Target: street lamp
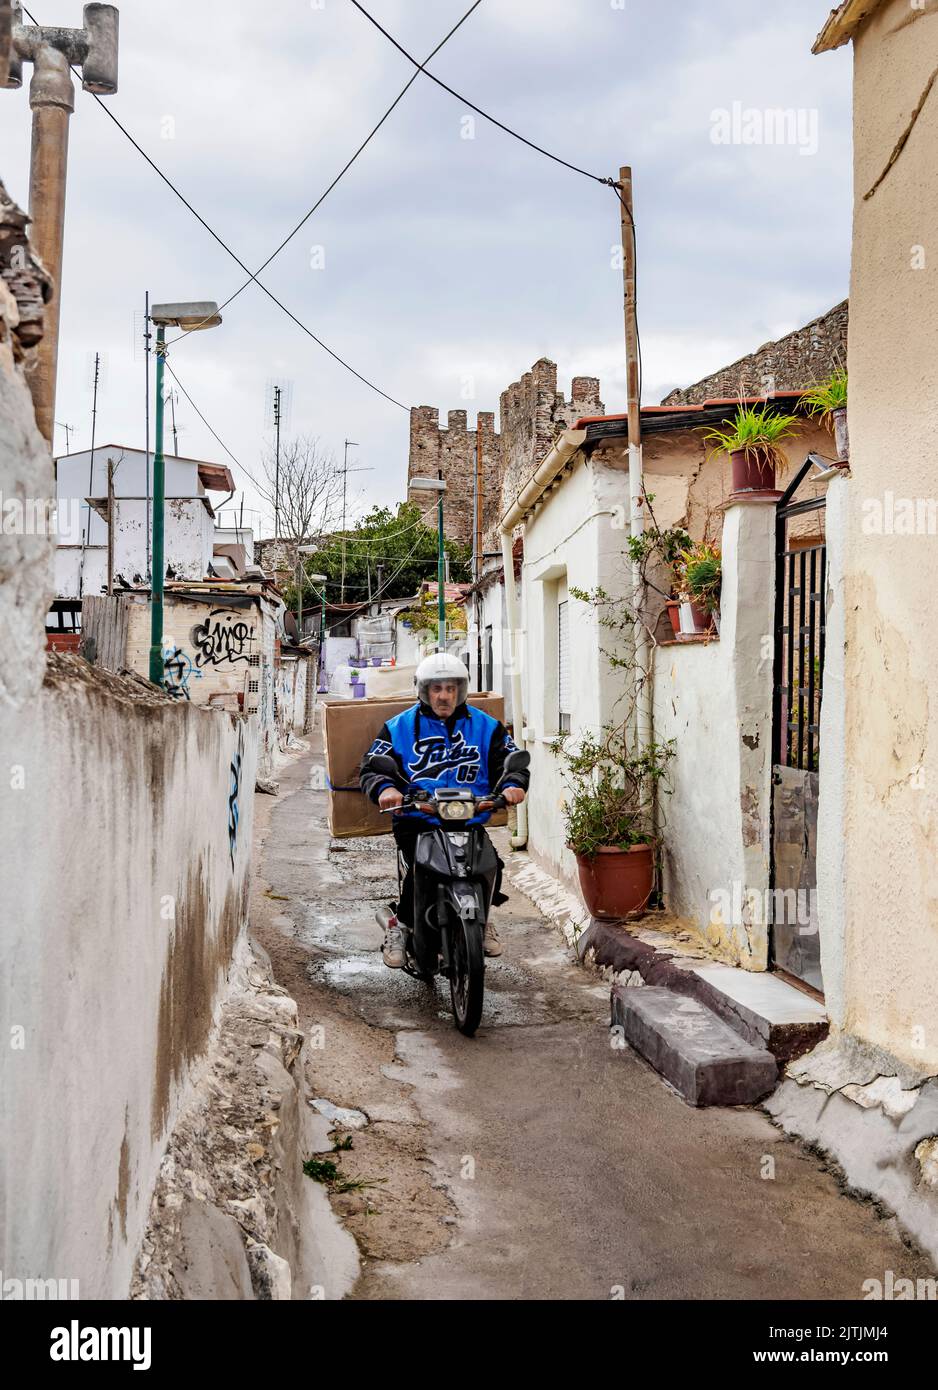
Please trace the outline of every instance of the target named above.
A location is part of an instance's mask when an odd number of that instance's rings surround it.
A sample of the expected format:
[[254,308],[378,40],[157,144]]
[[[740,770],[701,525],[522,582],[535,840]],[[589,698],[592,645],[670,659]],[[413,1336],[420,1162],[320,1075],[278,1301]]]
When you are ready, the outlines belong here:
[[165,469],[163,446],[164,403],[163,394],[164,366],[166,354],[165,331],[167,327],[176,327],[186,333],[218,326],[222,321],[216,302],[154,304],[149,317],[157,326],[156,357],[156,397],[154,471],[151,600],[151,639],[149,659],[149,679],[156,685],[163,685],[163,632]]
[[438,651],[445,651],[446,634],[444,568],[444,524],[443,499],[447,486],[440,473],[437,479],[422,477],[413,478],[409,484],[410,490],[434,492],[438,492]]
[[[322,694],[326,688],[322,683],[324,668],[324,654],[326,605],[325,586],[329,577],[322,574],[305,575],[300,585],[300,611],[302,615],[302,589],[306,579],[321,585],[321,610],[319,656],[319,690]],[[307,545],[298,547],[299,554],[315,553],[320,547]],[[302,628],[300,624],[300,640],[302,640]]]

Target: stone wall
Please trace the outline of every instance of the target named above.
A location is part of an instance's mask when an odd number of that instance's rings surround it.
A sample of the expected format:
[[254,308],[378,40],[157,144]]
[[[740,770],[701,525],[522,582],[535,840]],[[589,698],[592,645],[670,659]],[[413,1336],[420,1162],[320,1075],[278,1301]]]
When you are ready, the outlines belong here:
[[440,469],[447,484],[443,527],[450,538],[472,544],[473,499],[478,431],[482,440],[482,525],[484,549],[495,548],[498,522],[507,504],[549,451],[556,437],[580,416],[604,413],[598,378],[574,377],[569,402],[557,388],[557,366],[542,358],[520,380],[511,384],[500,396],[500,431],[496,433],[493,413],[479,411],[476,430],[469,430],[466,410],[449,410],[446,427],[440,427],[438,408],[418,406],[411,410],[408,498],[425,509],[431,505],[431,494],[410,489],[413,477],[437,477]]
[[800,390],[825,379],[835,366],[847,367],[848,300],[844,300],[825,314],[778,340],[765,344],[756,351],[686,388],[673,390],[661,401],[662,405],[698,404],[709,399],[733,398],[741,394],[757,396],[768,391]]
[[0,806],[0,872],[7,887],[3,991],[7,1043],[0,1052],[0,1113],[5,1211],[0,1265],[7,1277],[77,1279],[82,1298],[126,1298],[164,1146],[203,1060],[223,994],[235,944],[246,927],[257,723],[179,703],[140,682],[95,669],[76,656],[51,655],[42,689],[23,710],[0,709],[0,742],[10,751]]
[[[408,477],[408,499],[425,511],[435,503],[435,494],[411,490],[410,484],[414,477],[437,478],[440,469],[447,484],[444,511],[444,531],[449,538],[471,545],[473,538],[473,507],[478,441],[481,437],[483,529],[489,523],[500,495],[500,441],[492,412],[478,412],[476,430],[469,430],[466,410],[449,410],[446,428],[439,426],[439,411],[435,407],[421,406],[411,409],[410,446]],[[431,514],[427,521],[432,525],[435,518]]]
[[509,386],[500,396],[502,479],[499,511],[501,515],[542,461],[558,436],[581,416],[604,414],[599,379],[590,377],[573,378],[569,402],[557,388],[557,368],[555,363],[542,358],[518,381]]

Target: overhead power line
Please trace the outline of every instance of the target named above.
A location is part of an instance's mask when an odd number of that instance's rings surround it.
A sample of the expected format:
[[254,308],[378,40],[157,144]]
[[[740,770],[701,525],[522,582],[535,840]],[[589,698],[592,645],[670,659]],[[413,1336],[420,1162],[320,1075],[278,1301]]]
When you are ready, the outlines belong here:
[[254,487],[260,491],[262,486],[254,477],[248,468],[236,457],[217,433],[197,405],[167,360],[164,359],[164,368],[172,377],[183,394],[212,436],[230,458],[246,475]]
[[[198,211],[149,155],[96,93],[89,92],[93,99],[147,163],[217,243],[235,262],[256,285],[288,316],[295,325],[337,362],[366,386],[402,410],[409,411],[409,407],[386,392],[352,366],[313,332],[262,282],[253,275],[248,267]],[[38,24],[36,18],[24,7],[24,12],[34,24]],[[82,76],[72,67],[73,75],[80,80]]]
[[[313,205],[271,254],[243,284],[220,306],[220,310],[227,307],[265,270],[320,207],[365,149],[424,70],[427,63],[432,60],[475,10],[483,0],[474,0],[473,4],[437,45],[417,69],[354,153]],[[191,329],[170,341],[177,342],[195,329]]]
[[357,10],[405,57],[419,70],[415,77],[422,71],[429,79],[484,119],[510,136],[549,159],[576,173],[603,185],[616,187],[618,180],[597,175],[566,160],[537,144],[497,119],[472,102],[426,69],[426,62],[421,64],[366,10],[359,0],[350,0]]

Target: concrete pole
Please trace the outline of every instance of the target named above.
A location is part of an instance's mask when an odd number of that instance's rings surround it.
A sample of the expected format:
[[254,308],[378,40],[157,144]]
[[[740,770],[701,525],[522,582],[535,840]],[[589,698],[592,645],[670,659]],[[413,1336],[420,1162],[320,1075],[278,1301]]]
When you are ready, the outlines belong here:
[[29,101],[33,116],[29,199],[32,243],[52,277],[52,295],[46,309],[46,329],[37,350],[36,363],[30,382],[38,426],[52,449],[61,297],[60,289],[64,234],[69,119],[74,107],[74,88],[67,58],[56,49],[43,45],[37,53],[29,89]]
[[117,91],[118,43],[118,12],[112,4],[85,4],[82,29],[23,25],[21,6],[13,6],[9,57],[3,85],[13,88],[21,86],[23,62],[33,63],[28,102],[33,113],[30,182],[31,242],[52,279],[52,296],[46,308],[45,328],[29,383],[39,428],[52,449],[61,294],[69,123],[75,104],[71,67],[81,66],[83,89],[103,96]]

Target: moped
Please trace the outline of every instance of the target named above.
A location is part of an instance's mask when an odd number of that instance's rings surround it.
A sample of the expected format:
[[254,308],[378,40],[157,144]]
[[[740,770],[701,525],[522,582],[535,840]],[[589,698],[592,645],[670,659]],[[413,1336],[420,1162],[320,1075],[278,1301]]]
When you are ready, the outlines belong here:
[[[485,964],[483,938],[498,871],[498,857],[482,825],[467,825],[480,811],[503,808],[507,803],[498,790],[514,766],[527,765],[529,754],[518,751],[507,756],[499,783],[481,799],[469,788],[439,788],[432,792],[406,782],[392,757],[373,758],[370,766],[384,774],[405,796],[401,805],[381,812],[395,814],[421,804],[430,809],[441,823],[421,832],[415,845],[413,903],[400,902],[406,865],[402,852],[398,853],[399,909],[412,925],[400,922],[404,937],[405,971],[414,977],[430,982],[439,974],[448,979],[455,1025],[465,1036],[473,1036],[480,1022],[483,1005]],[[393,915],[392,909],[380,908],[375,919],[386,932]]]

